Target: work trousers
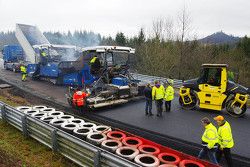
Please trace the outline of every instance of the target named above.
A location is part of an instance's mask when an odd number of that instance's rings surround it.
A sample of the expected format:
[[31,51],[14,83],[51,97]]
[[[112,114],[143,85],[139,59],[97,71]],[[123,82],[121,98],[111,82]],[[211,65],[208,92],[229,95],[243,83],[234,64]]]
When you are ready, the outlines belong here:
[[171,109],[171,101],[165,101],[165,106],[166,112],[169,112]]
[[224,154],[228,167],[233,167],[232,157],[231,156],[231,152],[230,148],[225,148],[222,150],[218,149],[217,153],[216,157],[217,155],[217,159],[219,163],[220,162],[222,155],[223,154]]
[[156,101],[157,115],[158,116],[162,117],[160,116],[162,116],[163,106],[163,99],[159,99],[157,100]]
[[148,98],[144,99],[146,100],[145,112],[146,116],[147,114],[152,115],[152,99]]
[[218,162],[216,158],[216,152],[217,148],[208,149],[207,147],[203,147],[201,151],[199,153],[198,158],[202,159],[202,157],[203,159],[205,155],[207,155],[211,162],[215,164],[218,164]]
[[22,81],[26,81],[27,73],[22,73]]

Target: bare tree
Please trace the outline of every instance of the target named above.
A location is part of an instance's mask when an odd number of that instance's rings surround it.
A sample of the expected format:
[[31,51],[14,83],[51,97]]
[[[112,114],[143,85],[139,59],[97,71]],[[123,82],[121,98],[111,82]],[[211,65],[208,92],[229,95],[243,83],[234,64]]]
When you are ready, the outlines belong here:
[[154,32],[153,36],[157,39],[161,40],[163,38],[163,34],[164,20],[161,18],[159,18],[153,21],[153,34]]
[[191,22],[189,13],[188,13],[185,4],[179,16],[178,17],[178,21],[180,28],[180,35],[176,38],[179,38],[176,40],[180,41],[180,55],[179,68],[178,77],[181,78],[182,78],[181,73],[181,69],[183,69],[183,64],[187,62],[184,62],[183,61],[185,54],[185,47],[184,42],[186,41],[188,34],[190,30],[190,24]]

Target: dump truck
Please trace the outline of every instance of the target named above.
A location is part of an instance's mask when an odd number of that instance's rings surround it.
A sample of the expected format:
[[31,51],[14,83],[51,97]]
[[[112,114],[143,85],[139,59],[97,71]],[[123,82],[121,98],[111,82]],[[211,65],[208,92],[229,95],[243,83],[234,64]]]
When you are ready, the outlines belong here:
[[211,110],[220,111],[225,108],[227,113],[235,117],[240,117],[244,115],[247,109],[247,101],[250,93],[250,89],[236,83],[228,78],[228,64],[203,64],[201,68],[201,72],[200,77],[190,80],[185,81],[180,89],[179,94],[180,94],[179,101],[180,105],[184,108],[188,109],[192,109],[198,106],[202,109],[207,109]]
[[3,48],[2,52],[3,56],[4,64],[4,69],[13,71],[14,72],[19,72],[20,70],[21,63],[25,62],[24,61],[24,52],[21,46],[19,45],[5,45]]

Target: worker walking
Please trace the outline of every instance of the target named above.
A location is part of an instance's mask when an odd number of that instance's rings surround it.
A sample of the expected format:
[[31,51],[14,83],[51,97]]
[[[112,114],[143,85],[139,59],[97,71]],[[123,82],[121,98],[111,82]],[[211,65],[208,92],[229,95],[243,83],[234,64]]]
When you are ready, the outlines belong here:
[[22,76],[22,81],[26,81],[27,75],[27,70],[26,66],[22,64],[20,67],[20,69]]
[[169,112],[171,109],[171,102],[174,98],[174,94],[173,81],[172,79],[168,79],[167,82],[168,85],[165,91],[164,99],[165,103],[166,112]]
[[164,86],[160,84],[160,82],[159,81],[155,81],[155,85],[152,90],[152,100],[155,100],[156,101],[157,115],[159,117],[163,116],[162,115],[162,110],[164,109],[162,109],[164,94]]
[[145,111],[145,115],[153,116],[151,115],[153,115],[152,112],[152,89],[150,84],[147,84],[147,85],[144,90],[144,94],[146,102]]
[[219,148],[217,152],[217,159],[219,163],[222,156],[223,153],[227,162],[228,167],[232,167],[233,165],[231,154],[231,149],[234,145],[234,142],[231,127],[229,123],[225,120],[223,116],[219,115],[220,116],[214,117],[214,119],[217,123],[219,127],[218,130]]
[[212,163],[217,164],[218,164],[216,157],[216,152],[218,148],[218,136],[216,127],[215,127],[207,117],[205,117],[201,120],[203,127],[204,125],[205,130],[203,134],[201,139],[202,141],[202,149],[199,153],[198,158],[202,159],[205,155],[208,155],[209,158]]

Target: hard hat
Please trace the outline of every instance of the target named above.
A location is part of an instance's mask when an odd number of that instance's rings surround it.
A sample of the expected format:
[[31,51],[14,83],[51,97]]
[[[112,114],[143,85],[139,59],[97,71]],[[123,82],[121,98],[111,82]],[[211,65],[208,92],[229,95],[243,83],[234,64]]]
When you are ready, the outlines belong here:
[[216,116],[218,117],[214,117],[214,120],[219,121],[224,121],[224,117],[220,115]]

